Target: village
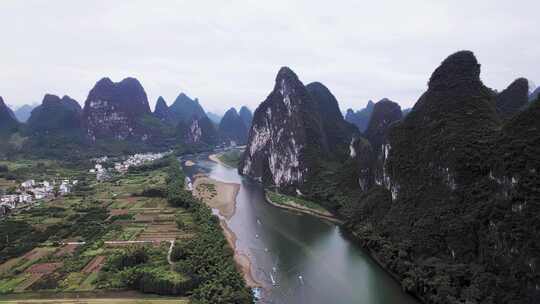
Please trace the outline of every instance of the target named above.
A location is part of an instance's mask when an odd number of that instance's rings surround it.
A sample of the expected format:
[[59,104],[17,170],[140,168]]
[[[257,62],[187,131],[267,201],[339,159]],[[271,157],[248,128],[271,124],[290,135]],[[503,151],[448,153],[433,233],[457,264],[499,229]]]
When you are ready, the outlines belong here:
[[[10,190],[3,189],[0,193],[0,218],[5,216],[9,213],[14,210],[26,208],[44,201],[48,201],[60,196],[63,196],[70,193],[74,186],[78,185],[78,180],[66,178],[62,179],[45,180],[39,181],[32,179],[27,180]],[[122,175],[128,172],[129,168],[146,164],[163,157],[171,153],[171,151],[158,153],[144,153],[127,156],[124,160],[118,159],[114,159],[104,156],[91,160],[95,163],[94,167],[88,170],[89,174],[95,174],[97,181],[104,181],[111,178],[113,174],[118,174]]]
[[94,159],[95,164],[94,168],[90,169],[89,172],[91,174],[96,174],[96,179],[101,182],[110,178],[114,172],[121,174],[125,174],[129,169],[130,167],[134,167],[142,165],[164,157],[173,152],[169,151],[168,152],[154,153],[145,153],[130,155],[127,159],[123,161],[113,162],[112,167],[106,168],[107,164],[111,163],[111,159],[109,157],[105,156]]
[[0,196],[0,217],[5,215],[14,209],[26,207],[34,203],[41,201],[49,200],[59,196],[65,195],[71,192],[72,187],[78,184],[78,180],[71,180],[67,179],[50,181],[44,180],[40,182],[31,179],[23,182],[14,190],[9,193]]

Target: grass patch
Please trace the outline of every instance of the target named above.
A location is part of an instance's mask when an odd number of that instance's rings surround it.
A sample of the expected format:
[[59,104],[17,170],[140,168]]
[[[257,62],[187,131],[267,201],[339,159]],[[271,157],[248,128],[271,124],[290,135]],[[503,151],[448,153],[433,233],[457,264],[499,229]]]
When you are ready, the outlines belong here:
[[13,278],[9,278],[1,280],[0,281],[0,294],[12,293],[17,286],[25,281],[29,275],[20,275]]
[[242,153],[241,151],[235,149],[229,151],[218,154],[217,156],[220,161],[231,167],[236,168],[238,167],[241,159]]
[[290,206],[294,207],[294,204],[297,205],[318,211],[327,212],[327,210],[318,204],[314,202],[298,197],[289,196],[272,191],[266,191],[269,199],[274,203],[282,205]]

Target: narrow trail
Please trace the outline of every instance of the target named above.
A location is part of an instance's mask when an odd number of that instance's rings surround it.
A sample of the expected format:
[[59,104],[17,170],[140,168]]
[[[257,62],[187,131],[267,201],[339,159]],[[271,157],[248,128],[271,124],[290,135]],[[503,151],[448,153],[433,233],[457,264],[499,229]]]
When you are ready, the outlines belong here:
[[174,263],[173,263],[171,258],[172,252],[174,245],[175,241],[173,240],[169,241],[170,243],[170,245],[167,256],[167,260],[170,265],[173,266]]
[[[157,241],[148,240],[146,241],[105,241],[104,244],[131,244],[150,243],[154,243]],[[62,242],[61,245],[82,245],[86,244],[86,242]]]

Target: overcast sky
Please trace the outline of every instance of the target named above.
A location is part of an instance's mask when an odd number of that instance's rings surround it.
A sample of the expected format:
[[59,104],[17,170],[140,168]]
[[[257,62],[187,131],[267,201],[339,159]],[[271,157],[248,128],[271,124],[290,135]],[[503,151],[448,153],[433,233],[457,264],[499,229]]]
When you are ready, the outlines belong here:
[[523,76],[540,84],[540,1],[471,1],[418,1],[327,1],[260,1],[120,1],[0,0],[0,94],[10,106],[40,102],[45,93],[71,96],[83,104],[89,91],[98,79],[106,76],[115,81],[131,76],[139,79],[147,92],[152,109],[160,94],[170,104],[181,91],[198,98],[205,109],[220,113],[232,106],[248,105],[253,110],[271,91],[277,71],[282,66],[290,66],[305,84],[316,80],[323,83],[336,95],[342,109],[363,107],[369,98],[376,101],[384,97],[397,101],[404,107],[411,107],[425,89],[430,75],[443,59],[457,50],[466,49],[474,51],[482,66],[482,79],[487,86],[501,90],[517,77]]

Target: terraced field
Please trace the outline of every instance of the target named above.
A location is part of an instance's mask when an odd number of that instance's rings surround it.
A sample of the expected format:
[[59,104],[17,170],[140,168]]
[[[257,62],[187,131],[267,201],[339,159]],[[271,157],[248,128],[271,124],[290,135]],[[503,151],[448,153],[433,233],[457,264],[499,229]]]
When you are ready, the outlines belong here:
[[[70,172],[81,175],[81,188],[70,195],[62,197],[10,216],[9,221],[0,223],[12,229],[18,225],[34,233],[41,232],[45,235],[28,248],[6,259],[0,265],[0,302],[3,302],[3,295],[21,295],[44,291],[65,292],[90,291],[98,289],[104,285],[100,278],[100,272],[108,257],[126,247],[151,245],[161,251],[165,260],[171,241],[188,239],[194,236],[193,220],[190,213],[183,209],[170,207],[165,198],[142,196],[143,189],[165,187],[166,173],[159,169],[151,171],[147,171],[117,176],[106,182],[97,182],[94,177],[84,172]],[[13,168],[25,168],[31,164],[20,163],[9,165]],[[177,228],[176,218],[181,218],[184,224],[182,230]],[[130,299],[115,299],[112,303],[130,303]],[[10,181],[1,179],[0,187],[11,185]],[[87,303],[102,303],[104,299],[90,299]],[[143,303],[162,303],[156,299],[140,302]],[[6,250],[5,245],[0,242],[0,250]]]

